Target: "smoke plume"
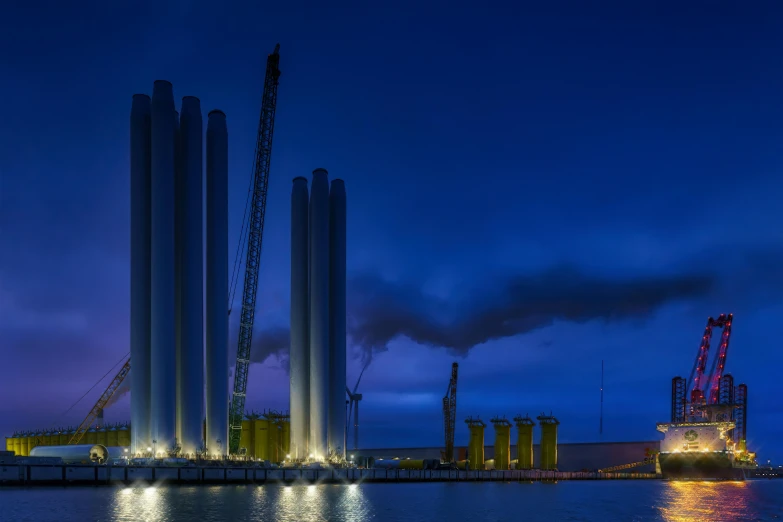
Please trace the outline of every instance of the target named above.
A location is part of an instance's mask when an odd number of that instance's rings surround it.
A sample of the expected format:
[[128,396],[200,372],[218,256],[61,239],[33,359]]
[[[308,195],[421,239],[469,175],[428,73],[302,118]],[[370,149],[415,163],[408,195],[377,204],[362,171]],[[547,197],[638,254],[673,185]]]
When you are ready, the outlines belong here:
[[703,297],[713,288],[713,278],[691,275],[675,277],[653,277],[622,280],[591,277],[568,267],[562,267],[531,276],[519,276],[500,281],[490,289],[465,301],[456,304],[427,295],[415,286],[394,284],[373,276],[365,276],[352,280],[349,294],[350,310],[349,333],[353,344],[361,349],[365,360],[371,359],[373,354],[386,350],[392,340],[403,336],[424,346],[445,348],[455,355],[465,355],[474,347],[490,341],[520,335],[550,325],[557,320],[582,323],[597,319],[610,321],[646,317],[663,305],[676,300]]
[[[427,294],[419,286],[389,282],[377,276],[365,275],[351,279],[348,289],[348,325],[349,344],[358,349],[363,364],[369,364],[375,355],[388,349],[389,343],[403,336],[423,346],[446,349],[454,355],[466,355],[472,348],[490,341],[521,335],[551,325],[555,320],[582,323],[597,319],[608,321],[647,317],[663,305],[674,301],[704,297],[714,288],[714,278],[694,275],[650,277],[621,280],[589,276],[569,267],[560,267],[535,275],[517,276],[498,281],[493,286],[462,301],[440,299]],[[288,328],[275,328],[254,333],[251,360],[262,363],[271,355],[277,355],[286,371],[289,342]]]

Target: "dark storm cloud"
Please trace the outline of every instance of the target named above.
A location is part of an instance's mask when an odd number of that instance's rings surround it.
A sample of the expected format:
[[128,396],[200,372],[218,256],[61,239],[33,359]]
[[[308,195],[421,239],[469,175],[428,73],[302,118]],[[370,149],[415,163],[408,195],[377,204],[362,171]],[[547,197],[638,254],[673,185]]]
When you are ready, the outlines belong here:
[[650,277],[622,280],[588,276],[568,266],[546,271],[537,275],[517,276],[498,282],[485,292],[454,306],[450,302],[427,295],[415,286],[390,283],[378,277],[366,275],[351,281],[349,331],[353,344],[361,348],[365,359],[380,351],[388,350],[388,344],[397,337],[405,337],[425,346],[445,348],[454,354],[463,355],[476,346],[490,341],[519,335],[550,325],[557,320],[581,323],[596,319],[611,320],[646,317],[663,305],[676,300],[704,297],[714,288],[714,278],[695,275]]
[[252,339],[251,358],[251,362],[263,362],[272,355],[276,356],[281,362],[281,366],[287,369],[287,360],[290,342],[290,336],[289,329],[284,327],[276,327],[255,332]]
[[[281,367],[288,371],[288,357],[290,341],[289,327],[283,327],[275,326],[255,330],[252,337],[250,359],[252,363],[263,363],[272,356],[276,357],[280,363]],[[233,368],[237,352],[239,326],[238,321],[232,322],[230,329],[230,344],[229,348],[230,358],[230,364]]]

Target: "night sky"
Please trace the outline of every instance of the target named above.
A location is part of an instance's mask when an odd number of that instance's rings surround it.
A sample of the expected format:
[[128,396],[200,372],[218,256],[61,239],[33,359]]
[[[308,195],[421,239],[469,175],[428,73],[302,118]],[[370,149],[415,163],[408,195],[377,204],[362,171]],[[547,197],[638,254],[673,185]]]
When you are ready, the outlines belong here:
[[[332,8],[273,3],[159,2],[13,3],[0,14],[0,97],[4,104],[0,132],[0,432],[79,423],[108,383],[104,381],[67,414],[63,412],[129,351],[129,118],[132,94],[151,91],[154,79],[171,80],[176,96],[197,95],[205,112],[218,107],[228,115],[231,172],[230,263],[234,260],[252,163],[266,55],[281,42],[281,76],[265,234],[248,409],[288,408],[287,351],[291,179],[321,166],[345,180],[348,197],[349,384],[352,388],[364,361],[372,360],[362,380],[362,447],[443,445],[441,405],[453,360],[460,361],[457,445],[467,444],[466,417],[551,412],[559,418],[562,442],[656,440],[655,424],[669,419],[671,377],[690,373],[707,317],[735,313],[727,370],[749,387],[748,444],[764,460],[783,461],[783,407],[779,385],[783,307],[783,148],[782,4],[770,2],[570,2],[477,3],[357,2]],[[105,411],[109,422],[129,419],[129,394]],[[603,437],[598,435],[601,359],[606,364]],[[231,317],[232,366],[238,325]]]

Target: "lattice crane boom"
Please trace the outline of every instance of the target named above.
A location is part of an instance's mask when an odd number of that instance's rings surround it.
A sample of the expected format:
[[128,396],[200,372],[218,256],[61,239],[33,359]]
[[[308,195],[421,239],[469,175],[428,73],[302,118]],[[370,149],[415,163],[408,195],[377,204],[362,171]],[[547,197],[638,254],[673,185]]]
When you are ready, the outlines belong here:
[[266,67],[260,119],[255,150],[254,177],[251,202],[247,227],[247,239],[245,271],[237,354],[234,375],[234,384],[229,415],[229,450],[231,454],[236,454],[239,448],[246,395],[248,373],[255,313],[266,206],[279,76],[279,43],[268,57]]
[[454,459],[454,444],[455,436],[456,414],[457,381],[458,373],[458,363],[453,362],[451,376],[443,401],[443,408],[445,440],[444,462],[452,462]]
[[130,359],[128,359],[115,376],[107,388],[95,404],[87,416],[80,425],[67,444],[72,445],[78,444],[107,404],[124,380],[130,371]]
[[[701,403],[714,404],[718,401],[720,379],[722,377],[725,366],[731,330],[732,314],[722,314],[716,319],[709,317],[704,332],[696,359],[687,384],[689,392],[689,399],[694,406]],[[713,328],[723,328],[717,357],[713,360],[713,365],[709,374],[705,373],[708,360]]]
[[716,322],[716,326],[723,328],[717,357],[714,361],[708,382],[710,383],[710,392],[708,404],[718,404],[720,396],[720,382],[722,378],[725,367],[731,332],[731,324],[733,316],[732,314],[725,315],[721,314]]

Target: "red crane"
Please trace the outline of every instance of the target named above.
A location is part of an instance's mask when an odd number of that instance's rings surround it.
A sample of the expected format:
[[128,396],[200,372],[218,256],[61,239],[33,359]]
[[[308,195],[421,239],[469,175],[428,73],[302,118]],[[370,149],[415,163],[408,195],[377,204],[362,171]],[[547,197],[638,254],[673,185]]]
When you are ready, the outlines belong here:
[[[688,380],[688,387],[692,407],[708,404],[717,404],[719,400],[719,388],[726,362],[731,330],[732,314],[722,314],[716,319],[709,317],[707,323],[692,371]],[[723,328],[717,357],[713,360],[713,364],[709,375],[705,374],[706,367],[709,354],[713,328]]]

